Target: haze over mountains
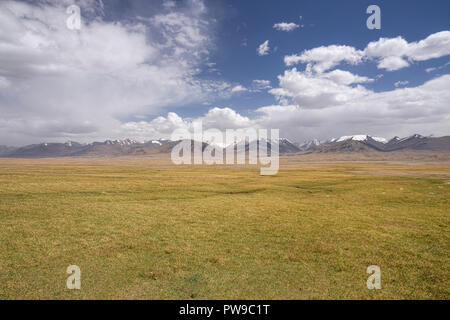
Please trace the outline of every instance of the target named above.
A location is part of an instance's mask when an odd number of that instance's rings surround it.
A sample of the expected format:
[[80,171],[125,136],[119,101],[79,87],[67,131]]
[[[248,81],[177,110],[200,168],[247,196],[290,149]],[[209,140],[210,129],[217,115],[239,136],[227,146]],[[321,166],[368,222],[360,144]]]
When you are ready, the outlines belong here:
[[[416,134],[411,136],[403,138],[395,137],[389,140],[383,138],[366,135],[362,135],[344,136],[339,138],[335,138],[325,141],[313,140],[302,143],[298,143],[292,142],[287,139],[279,139],[278,141],[280,154],[311,153],[338,153],[379,152],[390,152],[407,150],[412,151],[416,150],[421,151],[425,150],[432,151],[450,151],[450,136],[440,137],[427,137]],[[16,147],[0,146],[0,157],[17,158],[75,157],[106,156],[133,156],[170,153],[172,149],[179,141],[162,140],[153,140],[146,142],[139,142],[134,140],[126,139],[124,140],[108,140],[101,142],[95,142],[88,144],[83,144],[71,141],[64,143],[45,143],[28,145],[23,147]],[[268,150],[272,149],[270,145],[276,142],[272,141],[268,143]],[[248,150],[249,144],[245,142],[245,150]],[[203,143],[203,148],[208,144]]]

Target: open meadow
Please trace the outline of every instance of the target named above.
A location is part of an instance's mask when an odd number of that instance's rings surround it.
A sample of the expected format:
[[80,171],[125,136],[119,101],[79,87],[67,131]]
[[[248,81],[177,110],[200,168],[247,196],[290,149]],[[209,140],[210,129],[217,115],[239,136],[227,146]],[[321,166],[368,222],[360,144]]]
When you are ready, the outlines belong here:
[[[450,161],[329,161],[283,156],[278,176],[260,176],[258,168],[251,166],[174,166],[167,159],[154,157],[108,159],[0,159],[0,299],[390,299],[450,299]],[[366,268],[371,265],[381,266],[382,290],[368,290]],[[68,290],[66,269],[70,264],[81,267],[81,290]]]

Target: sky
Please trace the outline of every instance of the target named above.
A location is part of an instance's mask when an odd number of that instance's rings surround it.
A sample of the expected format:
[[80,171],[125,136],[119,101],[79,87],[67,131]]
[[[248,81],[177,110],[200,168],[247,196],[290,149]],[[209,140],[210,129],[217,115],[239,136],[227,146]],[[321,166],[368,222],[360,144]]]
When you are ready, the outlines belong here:
[[[87,142],[128,138],[144,141],[169,137],[174,130],[181,128],[191,129],[194,121],[202,121],[204,129],[216,128],[220,130],[243,128],[280,129],[280,136],[299,142],[315,139],[324,140],[345,135],[364,134],[389,138],[414,134],[441,136],[450,134],[450,4],[449,0],[417,1],[347,0],[343,1],[307,0],[284,1],[266,0],[251,1],[221,0],[33,0],[23,1],[1,0],[0,5],[0,144],[13,146],[33,143],[74,141]],[[365,12],[370,5],[378,5],[381,13],[380,29],[368,29],[366,22],[371,15]],[[67,8],[75,3],[81,10],[81,29],[68,28],[68,20],[72,14]]]

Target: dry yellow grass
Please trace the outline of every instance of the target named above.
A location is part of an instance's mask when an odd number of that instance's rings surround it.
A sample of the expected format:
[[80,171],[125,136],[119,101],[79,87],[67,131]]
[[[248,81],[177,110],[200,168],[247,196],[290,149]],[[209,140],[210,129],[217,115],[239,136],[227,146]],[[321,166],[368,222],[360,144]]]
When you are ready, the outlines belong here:
[[[303,161],[296,157],[284,157],[279,175],[262,177],[256,167],[192,166],[175,167],[162,157],[120,159],[50,159],[32,160],[0,159],[0,298],[5,299],[192,299],[440,299],[450,299],[450,238],[449,195],[450,167],[448,162],[418,163],[411,162]],[[381,266],[382,290],[371,291],[366,288],[366,268],[372,264]],[[67,290],[65,269],[72,264],[80,266],[82,274],[82,290]]]

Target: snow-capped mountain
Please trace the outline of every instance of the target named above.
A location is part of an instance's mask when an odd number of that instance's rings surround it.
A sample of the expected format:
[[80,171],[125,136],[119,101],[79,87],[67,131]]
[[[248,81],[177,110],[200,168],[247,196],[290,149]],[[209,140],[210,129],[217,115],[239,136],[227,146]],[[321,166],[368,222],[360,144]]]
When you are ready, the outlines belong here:
[[367,141],[371,139],[381,143],[387,143],[388,141],[387,139],[380,137],[374,137],[367,135],[354,135],[350,136],[343,136],[337,139],[335,142],[340,142],[348,140],[361,141]]
[[304,150],[314,150],[320,152],[343,152],[368,151],[372,150],[384,152],[388,152],[408,149],[409,150],[430,150],[437,151],[450,150],[450,137],[446,137],[436,138],[431,136],[427,137],[417,134],[416,134],[403,138],[395,137],[389,140],[385,138],[366,135],[359,135],[343,136],[339,138],[332,139],[328,141],[319,143],[311,143],[302,148]]
[[[316,139],[299,144],[293,142],[285,138],[281,138],[276,141],[272,139],[266,140],[258,140],[257,143],[267,143],[267,149],[271,150],[273,144],[278,143],[280,154],[306,153],[343,152],[361,152],[370,151],[387,152],[408,150],[450,151],[450,136],[442,137],[423,136],[415,134],[404,138],[394,137],[390,140],[380,137],[375,137],[368,135],[358,135],[344,136],[324,141]],[[130,139],[122,140],[109,140],[87,144],[70,141],[63,143],[47,143],[35,144],[17,148],[13,147],[0,146],[0,157],[32,158],[76,156],[101,156],[144,155],[159,153],[170,153],[172,149],[178,142],[163,139],[140,142]],[[244,145],[244,150],[248,151],[249,145],[247,141],[240,141],[225,148],[234,148],[238,145]],[[203,141],[203,148],[209,144]]]
[[[259,149],[259,144],[266,143],[267,145],[267,150],[271,150],[272,149],[272,145],[278,144],[278,149],[280,154],[295,153],[301,151],[300,148],[288,139],[284,138],[281,138],[277,140],[271,139],[257,139],[256,143]],[[250,147],[250,145],[248,141],[246,141],[242,140],[242,141],[235,142],[233,145],[229,145],[224,148],[226,149],[233,148],[234,146],[235,150],[238,146],[244,146],[243,150],[248,151]]]
[[[112,145],[129,146],[134,144],[138,144],[139,142],[135,140],[127,139],[122,140],[118,139],[119,140],[107,140],[103,142],[97,143],[100,144]],[[94,143],[96,143],[95,141]]]
[[298,144],[298,147],[302,150],[307,150],[312,149],[319,146],[319,145],[323,144],[323,142],[318,140],[319,139],[314,139],[312,140],[303,142],[303,143]]

